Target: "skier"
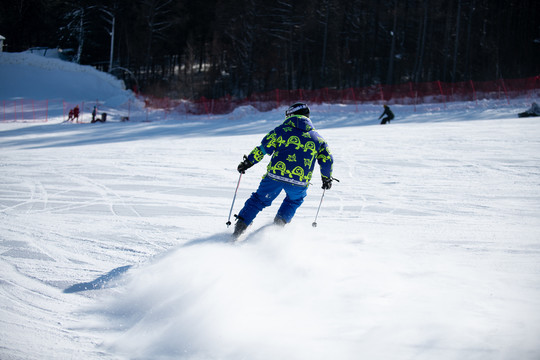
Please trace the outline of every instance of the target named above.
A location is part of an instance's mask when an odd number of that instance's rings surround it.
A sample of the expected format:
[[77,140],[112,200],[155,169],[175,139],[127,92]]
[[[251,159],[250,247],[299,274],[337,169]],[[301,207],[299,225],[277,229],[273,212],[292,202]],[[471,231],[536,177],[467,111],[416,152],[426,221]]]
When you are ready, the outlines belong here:
[[330,189],[332,185],[332,177],[333,157],[326,142],[314,128],[310,118],[310,110],[306,103],[295,103],[286,110],[286,118],[283,123],[268,133],[262,140],[260,145],[254,148],[248,156],[244,155],[244,160],[238,165],[237,170],[243,174],[248,169],[262,160],[265,155],[270,155],[271,159],[267,168],[267,172],[261,181],[258,188],[245,203],[242,209],[237,216],[233,237],[238,238],[252,222],[259,212],[266,207],[270,206],[273,200],[285,189],[286,195],[274,219],[274,224],[283,226],[290,222],[299,206],[303,203],[315,165],[315,159],[319,163],[323,189]]
[[80,112],[79,107],[77,104],[73,110],[73,120],[72,118],[73,122],[76,118],[77,124],[79,121],[79,114]]
[[540,116],[540,106],[535,102],[533,102],[531,107],[527,110],[524,112],[518,114],[518,117],[533,117]]
[[95,123],[96,122],[97,108],[95,105],[92,112],[92,119],[91,123]]
[[394,115],[392,111],[390,110],[389,106],[385,105],[384,106],[384,111],[379,117],[380,120],[384,115],[386,115],[382,120],[380,124],[383,124],[390,123],[390,121],[394,119]]

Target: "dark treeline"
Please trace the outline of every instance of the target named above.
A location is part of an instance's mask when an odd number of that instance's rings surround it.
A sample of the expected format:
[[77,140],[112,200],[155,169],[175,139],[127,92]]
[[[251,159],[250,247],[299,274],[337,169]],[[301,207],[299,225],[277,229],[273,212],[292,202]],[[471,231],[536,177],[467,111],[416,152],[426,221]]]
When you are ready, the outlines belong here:
[[196,98],[202,96],[214,98],[230,95],[241,97],[275,89],[305,89],[361,87],[376,84],[396,84],[408,82],[487,80],[536,76],[540,73],[540,2],[535,0],[225,0],[12,0],[3,3],[0,13],[0,34],[7,38],[5,51],[15,52],[38,46],[69,48],[74,61],[95,66],[105,71],[109,70],[111,47],[113,43],[112,72],[123,78],[129,86],[137,85],[142,92],[159,96]]

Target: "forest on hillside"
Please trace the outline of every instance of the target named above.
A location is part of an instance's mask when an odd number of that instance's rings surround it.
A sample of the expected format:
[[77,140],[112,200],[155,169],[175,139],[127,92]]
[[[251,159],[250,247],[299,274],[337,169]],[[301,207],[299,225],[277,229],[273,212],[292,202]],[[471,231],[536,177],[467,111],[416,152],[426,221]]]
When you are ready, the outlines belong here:
[[540,74],[540,2],[536,0],[75,0],[12,0],[3,4],[0,13],[0,35],[6,37],[4,51],[16,52],[35,47],[61,48],[74,61],[110,71],[144,93],[175,98],[217,98],[228,95],[244,97],[253,93],[281,89],[343,89],[381,84],[387,85],[436,81],[453,82],[472,80],[477,81],[535,76]]

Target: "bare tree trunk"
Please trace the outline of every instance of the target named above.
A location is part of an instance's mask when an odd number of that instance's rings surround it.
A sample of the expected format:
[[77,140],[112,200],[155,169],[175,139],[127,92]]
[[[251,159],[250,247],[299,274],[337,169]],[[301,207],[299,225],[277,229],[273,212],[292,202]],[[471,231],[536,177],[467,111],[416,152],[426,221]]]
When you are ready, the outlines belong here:
[[452,14],[453,4],[454,4],[453,0],[449,0],[447,3],[446,14],[445,19],[446,19],[445,23],[444,42],[442,53],[443,60],[442,73],[440,80],[444,81],[448,81],[450,79],[449,74],[449,62],[451,57],[450,53],[452,32],[452,25],[453,21]]
[[320,81],[321,85],[325,86],[326,66],[326,57],[327,49],[328,31],[329,19],[330,7],[328,1],[326,0],[323,5],[325,8],[324,19],[323,23],[324,27],[323,36],[323,43],[322,54],[320,74]]
[[458,0],[457,18],[456,21],[456,33],[454,50],[453,61],[452,78],[452,82],[453,84],[456,80],[456,74],[457,66],[458,58],[457,60],[458,55],[459,41],[460,26],[461,12],[461,0]]
[[421,33],[421,37],[420,34],[418,40],[417,53],[415,62],[414,81],[419,82],[423,67],[423,61],[427,34],[428,12],[428,0],[424,0],[424,6],[423,4],[424,12],[423,21],[420,27]]
[[396,36],[397,22],[398,4],[397,0],[394,0],[394,10],[393,25],[391,35],[392,36],[388,67],[387,77],[386,84],[390,85],[394,83],[393,79],[394,65],[395,50]]
[[475,0],[472,0],[471,4],[470,5],[470,10],[467,29],[466,51],[465,58],[465,74],[467,79],[471,81],[471,74],[470,63],[471,65],[470,56],[470,50],[471,34],[472,26],[473,14],[475,10]]
[[371,53],[369,57],[371,64],[369,71],[372,77],[374,76],[380,79],[381,77],[378,60],[376,60],[378,56],[377,50],[380,42],[378,37],[379,37],[380,12],[381,2],[377,0],[375,7],[374,22],[373,26],[374,26],[373,36],[371,49]]
[[80,20],[79,18],[78,37],[78,45],[76,57],[76,63],[80,63],[80,62],[82,55],[83,48],[85,36],[84,21],[84,16],[85,12],[84,8],[79,9],[79,14]]
[[[172,0],[141,0],[142,4],[146,7],[147,11],[146,18],[146,24],[148,27],[148,34],[146,54],[146,71],[147,75],[153,71],[150,70],[151,66],[152,52],[152,44],[156,35],[160,35],[163,31],[174,24],[174,20],[166,18],[171,14],[168,7],[172,2]],[[167,20],[160,20],[165,19]]]

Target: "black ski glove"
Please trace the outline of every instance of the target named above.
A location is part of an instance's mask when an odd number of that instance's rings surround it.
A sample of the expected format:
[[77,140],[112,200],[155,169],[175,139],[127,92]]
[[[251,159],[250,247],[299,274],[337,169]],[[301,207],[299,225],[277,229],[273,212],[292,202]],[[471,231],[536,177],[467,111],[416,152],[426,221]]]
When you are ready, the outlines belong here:
[[243,160],[238,166],[237,169],[239,173],[245,174],[245,171],[251,167],[254,165],[248,160],[248,159],[246,155],[244,155]]
[[326,177],[322,176],[322,189],[327,190],[331,189],[332,185],[332,180],[334,180],[330,177]]

